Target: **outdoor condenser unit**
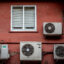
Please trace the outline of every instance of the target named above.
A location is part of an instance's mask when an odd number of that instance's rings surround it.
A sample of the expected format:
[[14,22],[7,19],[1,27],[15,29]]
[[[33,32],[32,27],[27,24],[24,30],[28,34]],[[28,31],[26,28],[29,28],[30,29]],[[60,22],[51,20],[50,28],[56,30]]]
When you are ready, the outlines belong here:
[[56,35],[54,36],[61,35],[62,35],[62,23],[60,22],[44,22],[43,25],[43,34],[47,36],[47,35],[49,36]]
[[41,61],[42,59],[42,43],[40,42],[36,42],[26,41],[22,41],[24,42],[20,42],[20,60],[23,61]]
[[8,49],[8,45],[6,44],[0,44],[0,60],[5,60],[9,58],[10,56],[8,52],[9,52]]
[[54,47],[54,59],[63,60],[64,60],[64,44],[55,44]]

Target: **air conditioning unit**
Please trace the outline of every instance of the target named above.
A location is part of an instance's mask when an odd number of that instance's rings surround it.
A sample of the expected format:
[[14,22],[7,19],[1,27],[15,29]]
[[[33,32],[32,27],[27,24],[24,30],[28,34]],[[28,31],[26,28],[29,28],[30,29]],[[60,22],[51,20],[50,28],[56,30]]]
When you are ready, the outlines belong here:
[[54,47],[54,59],[62,60],[63,59],[64,61],[64,44],[55,44]]
[[8,45],[6,44],[0,44],[0,60],[5,60],[9,58],[10,56],[8,52],[9,52],[8,49]]
[[50,36],[53,35],[62,35],[62,23],[60,22],[44,22],[43,25],[43,34],[46,35]]
[[20,42],[20,60],[23,61],[41,61],[42,59],[42,43],[40,42],[36,42],[26,41],[24,42]]

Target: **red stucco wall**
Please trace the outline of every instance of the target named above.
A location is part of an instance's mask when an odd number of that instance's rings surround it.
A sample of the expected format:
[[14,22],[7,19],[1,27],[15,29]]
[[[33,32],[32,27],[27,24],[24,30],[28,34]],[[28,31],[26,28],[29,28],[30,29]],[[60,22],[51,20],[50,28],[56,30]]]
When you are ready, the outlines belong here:
[[[0,43],[3,43],[1,44],[5,43],[9,44],[9,47],[10,53],[16,51],[14,52],[19,52],[19,45],[20,41],[40,41],[44,44],[42,44],[43,46],[43,50],[47,52],[47,51],[51,51],[49,52],[53,51],[53,44],[51,43],[63,43],[64,41],[64,36],[63,34],[60,38],[54,39],[46,39],[43,35],[43,27],[42,26],[43,22],[52,22],[50,21],[57,22],[62,22],[62,9],[63,9],[61,5],[62,4],[57,3],[53,3],[49,2],[51,3],[47,2],[49,3],[43,2],[13,2],[9,3],[5,2],[7,3],[0,3]],[[11,20],[11,5],[36,5],[37,7],[37,32],[17,32],[19,33],[15,32],[11,32],[10,30]],[[54,64],[54,61],[53,56],[54,55],[51,54],[43,56],[42,63],[42,64],[46,64],[44,63],[48,62],[48,64]],[[20,64],[20,59],[18,53],[17,55],[11,56],[11,57],[7,62],[6,60],[6,64],[17,64],[15,63]]]

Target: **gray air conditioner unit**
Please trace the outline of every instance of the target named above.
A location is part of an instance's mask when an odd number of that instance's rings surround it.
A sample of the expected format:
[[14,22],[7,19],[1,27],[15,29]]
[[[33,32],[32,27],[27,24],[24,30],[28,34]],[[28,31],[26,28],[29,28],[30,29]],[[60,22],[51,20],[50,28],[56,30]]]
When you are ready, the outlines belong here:
[[50,36],[53,35],[62,35],[62,23],[60,22],[44,22],[43,25],[43,34],[46,35]]
[[54,59],[63,60],[64,60],[64,44],[55,44],[54,47]]
[[41,61],[42,59],[42,43],[40,42],[36,42],[26,41],[24,42],[20,42],[20,60],[23,61]]
[[9,52],[8,49],[8,45],[6,44],[0,44],[0,60],[5,60],[9,59],[10,56],[8,52]]

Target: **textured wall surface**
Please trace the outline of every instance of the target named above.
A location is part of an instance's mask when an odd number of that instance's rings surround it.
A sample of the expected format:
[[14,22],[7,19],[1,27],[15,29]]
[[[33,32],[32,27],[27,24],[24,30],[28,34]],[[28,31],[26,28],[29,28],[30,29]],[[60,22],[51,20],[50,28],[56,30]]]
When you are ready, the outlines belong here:
[[[0,3],[0,43],[4,44],[3,43],[9,44],[9,49],[10,53],[14,52],[18,52],[16,54],[11,56],[11,57],[7,62],[6,60],[6,64],[20,64],[19,49],[20,48],[19,45],[20,41],[41,41],[43,44],[42,43],[43,47],[42,45],[42,50],[46,52],[52,52],[53,50],[53,45],[57,43],[63,43],[64,41],[64,35],[63,35],[59,38],[53,37],[55,38],[48,38],[46,39],[43,35],[43,26],[42,28],[43,22],[63,22],[62,17],[62,10],[63,8],[61,4],[59,3],[55,3],[47,2],[49,3],[45,2],[12,2],[6,3],[8,2],[4,3]],[[37,32],[12,32],[10,31],[11,21],[11,5],[36,5],[37,7]],[[42,60],[42,64],[48,64],[46,63],[51,64],[55,64],[54,61],[53,55],[52,54],[48,54],[48,55],[43,56]],[[36,64],[35,63],[37,64],[37,62],[33,63],[32,64]],[[29,61],[29,64],[31,64],[31,63]],[[25,64],[25,62],[23,63]]]

